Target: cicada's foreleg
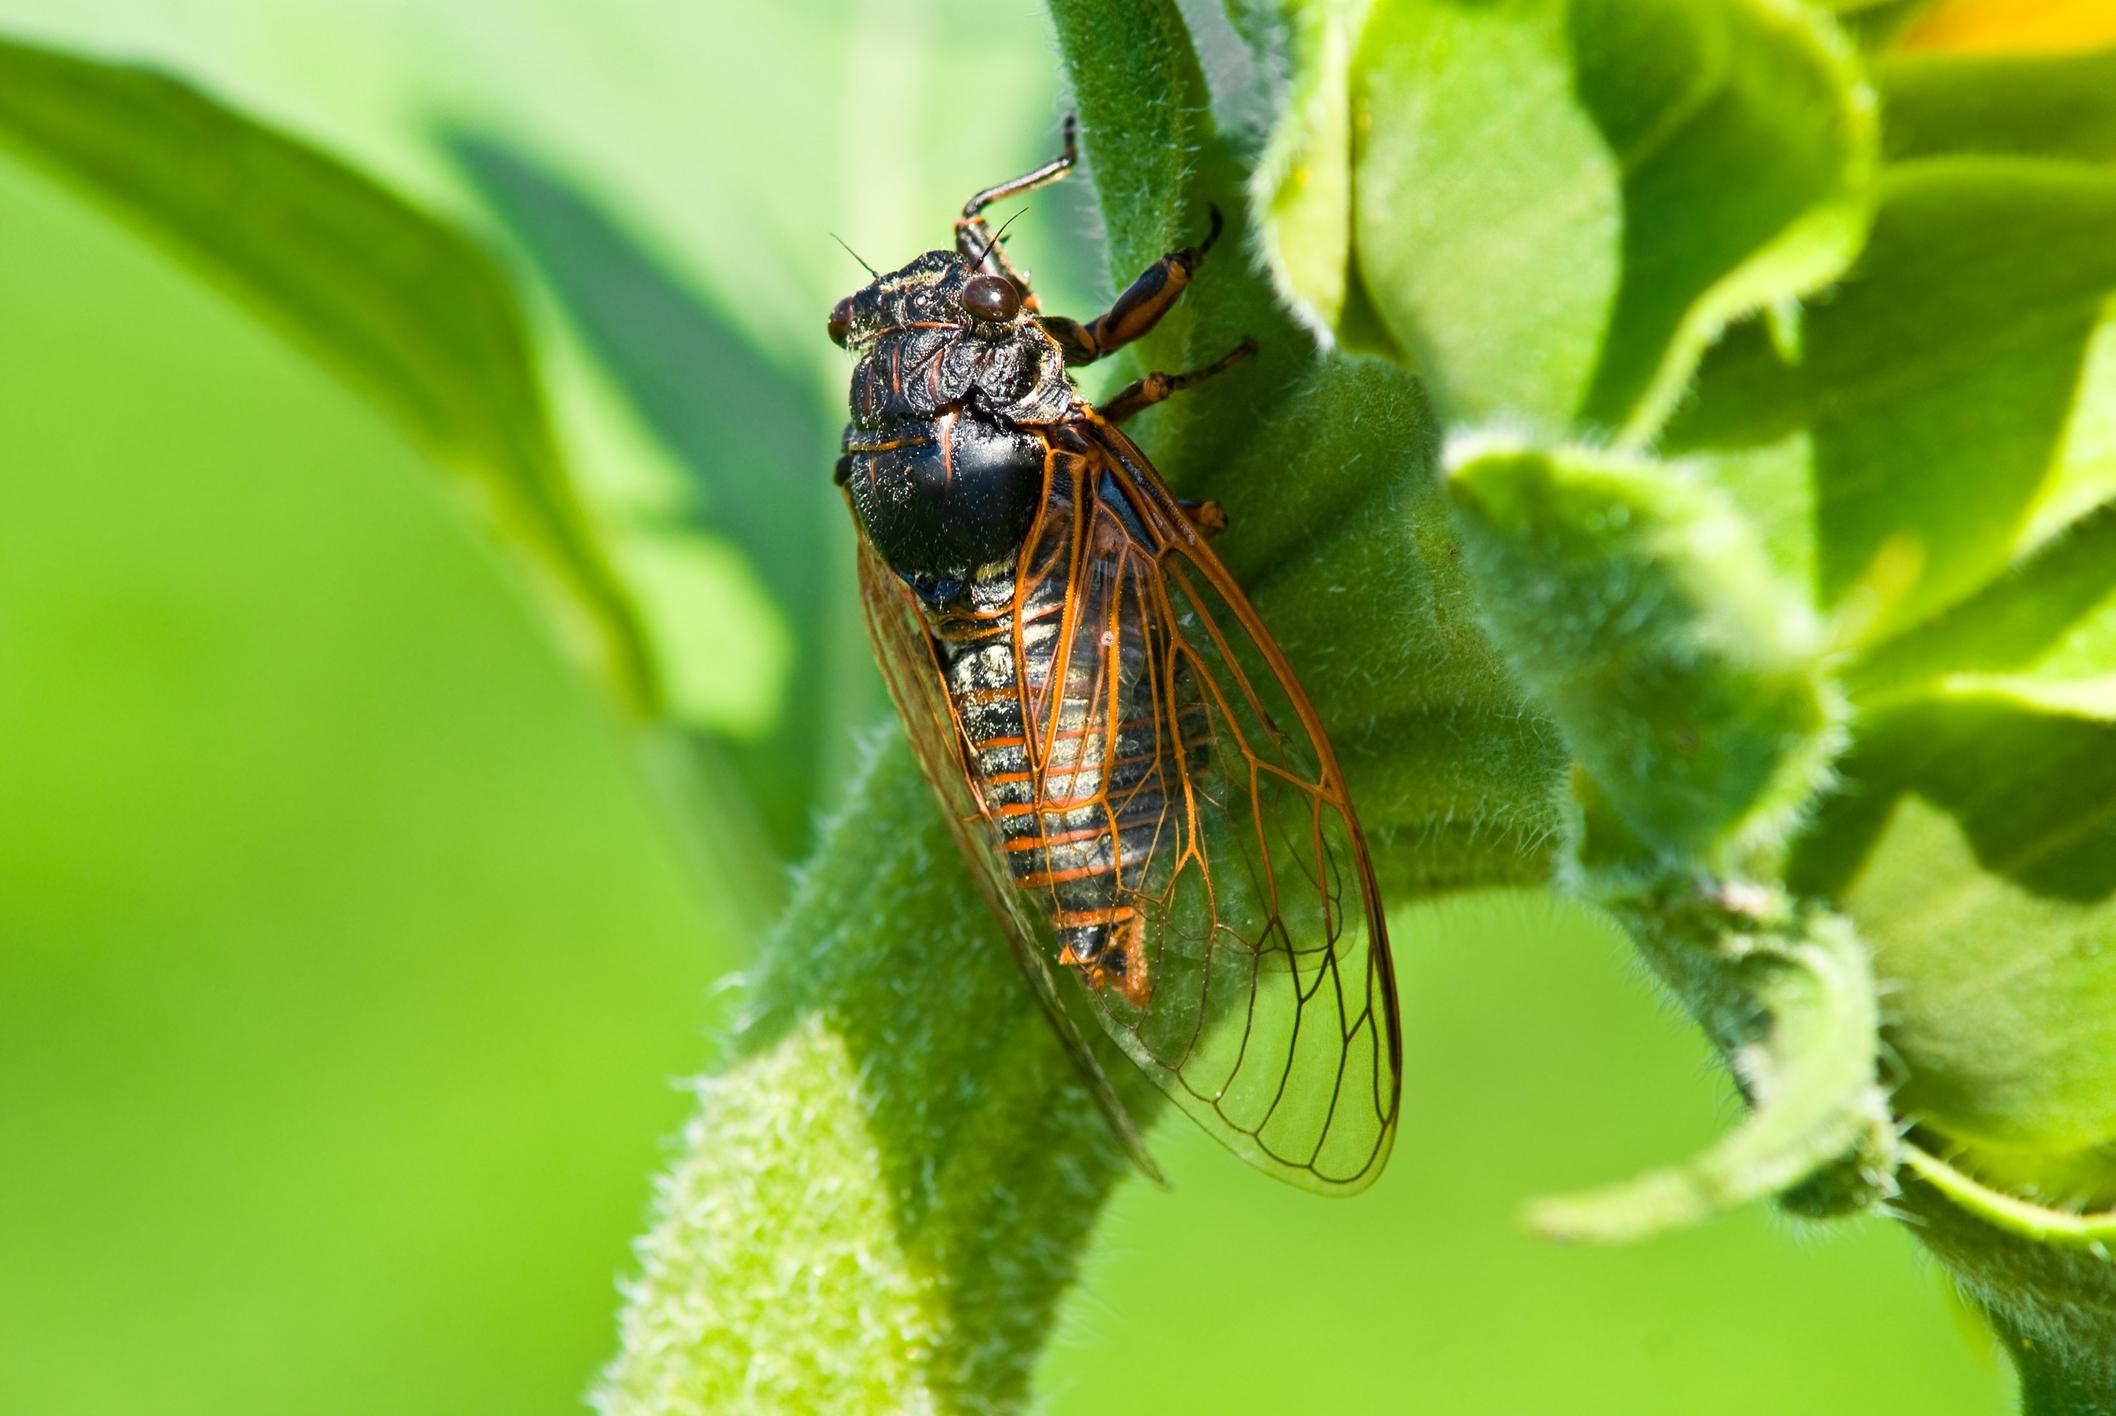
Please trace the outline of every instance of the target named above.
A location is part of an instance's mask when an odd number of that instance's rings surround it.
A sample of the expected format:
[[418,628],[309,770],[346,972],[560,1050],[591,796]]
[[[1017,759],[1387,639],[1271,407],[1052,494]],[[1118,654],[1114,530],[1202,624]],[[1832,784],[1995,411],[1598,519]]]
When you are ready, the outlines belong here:
[[1064,317],[1047,316],[1040,319],[1043,327],[1061,347],[1067,365],[1091,363],[1142,337],[1154,327],[1186,289],[1194,273],[1223,230],[1223,219],[1217,207],[1209,207],[1209,231],[1201,244],[1168,253],[1142,273],[1115,301],[1107,312],[1084,324]]
[[1024,305],[1032,311],[1039,307],[1027,277],[1012,267],[983,214],[986,208],[999,201],[1039,189],[1064,177],[1077,164],[1077,126],[1075,114],[1067,113],[1062,127],[1062,151],[1058,157],[1019,177],[979,192],[967,202],[954,228],[957,251],[978,270],[1007,278],[1021,290]]
[[1255,353],[1258,347],[1253,339],[1245,338],[1232,350],[1211,365],[1182,374],[1153,371],[1120,390],[1100,406],[1099,411],[1104,419],[1111,423],[1120,423],[1177,392],[1219,374]]

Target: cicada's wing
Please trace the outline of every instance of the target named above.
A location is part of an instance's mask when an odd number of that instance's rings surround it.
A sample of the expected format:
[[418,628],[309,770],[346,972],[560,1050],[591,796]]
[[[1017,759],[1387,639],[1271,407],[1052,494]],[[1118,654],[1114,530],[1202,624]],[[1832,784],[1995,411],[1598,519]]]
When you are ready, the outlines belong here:
[[861,600],[875,655],[923,772],[938,798],[947,824],[1030,987],[1085,1082],[1135,1162],[1158,1183],[1164,1181],[1134,1123],[1060,997],[1051,954],[1036,924],[1026,915],[1022,894],[1008,886],[994,853],[997,835],[965,764],[966,746],[961,724],[951,702],[929,628],[915,596],[860,535],[857,569]]
[[[1046,745],[1077,732],[1102,734],[1097,761],[1154,752],[1150,768],[1129,773],[1130,797],[1106,802],[1112,822],[1155,818],[1150,833],[1134,823],[1117,862],[1118,900],[1137,915],[1130,947],[1144,958],[1144,979],[1090,990],[1103,1022],[1123,1048],[1198,1123],[1252,1163],[1304,1188],[1341,1193],[1362,1188],[1378,1175],[1393,1141],[1400,1087],[1400,1025],[1385,927],[1368,852],[1339,768],[1310,703],[1244,596],[1127,437],[1096,420],[1092,475],[1081,477],[1070,589],[1057,661],[1030,701]],[[1064,781],[1044,781],[1045,800],[1067,799]]]

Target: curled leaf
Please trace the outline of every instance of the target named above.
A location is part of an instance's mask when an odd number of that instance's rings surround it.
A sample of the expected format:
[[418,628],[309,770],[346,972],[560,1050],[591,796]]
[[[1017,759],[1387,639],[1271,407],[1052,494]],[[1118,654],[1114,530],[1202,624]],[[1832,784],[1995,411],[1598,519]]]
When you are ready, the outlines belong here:
[[1449,486],[1487,626],[1608,804],[1647,845],[1672,856],[1709,861],[1777,837],[1802,807],[1838,745],[1840,705],[1821,667],[1813,621],[1779,583],[1745,527],[1716,494],[1667,466],[1578,449],[1545,451],[1493,438],[1457,441],[1448,454]]
[[1819,1216],[1855,1211],[1893,1192],[1894,1131],[1873,1067],[1879,1008],[1865,954],[1847,919],[1791,909],[1781,895],[1753,884],[1668,880],[1644,884],[1617,870],[1588,884],[1629,926],[1648,962],[1672,986],[1724,1055],[1753,1110],[1737,1127],[1691,1161],[1597,1191],[1532,1203],[1529,1226],[1554,1239],[1627,1240],[1699,1221],[1758,1199],[1786,1194],[1788,1206]]

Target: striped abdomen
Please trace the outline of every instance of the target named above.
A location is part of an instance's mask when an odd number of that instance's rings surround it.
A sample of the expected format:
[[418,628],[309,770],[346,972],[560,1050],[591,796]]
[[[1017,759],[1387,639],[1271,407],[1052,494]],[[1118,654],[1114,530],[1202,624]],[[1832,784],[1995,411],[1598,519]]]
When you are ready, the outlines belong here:
[[[1103,653],[1078,644],[1055,707],[1037,702],[1035,723],[1024,723],[1020,684],[1050,685],[1060,643],[1066,587],[1055,575],[1042,580],[1019,607],[1021,634],[1017,650],[1013,616],[939,626],[948,690],[972,752],[971,767],[984,801],[999,827],[1005,861],[1015,884],[1034,894],[1057,928],[1064,962],[1080,964],[1092,982],[1107,973],[1143,1001],[1144,976],[1122,948],[1138,914],[1130,899],[1154,850],[1166,829],[1165,755],[1146,670],[1147,647],[1134,632]],[[1011,567],[1001,578],[982,578],[974,588],[980,603],[1009,605],[1013,598]]]

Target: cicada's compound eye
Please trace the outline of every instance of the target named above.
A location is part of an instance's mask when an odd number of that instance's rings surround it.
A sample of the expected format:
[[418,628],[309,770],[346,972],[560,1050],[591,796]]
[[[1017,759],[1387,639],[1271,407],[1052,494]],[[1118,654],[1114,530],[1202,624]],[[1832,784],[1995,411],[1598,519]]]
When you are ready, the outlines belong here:
[[1022,298],[1019,289],[1007,278],[989,274],[978,274],[964,282],[960,298],[965,311],[974,319],[989,322],[1011,321],[1021,309]]
[[853,297],[848,296],[837,303],[830,314],[828,325],[828,334],[832,341],[842,347],[851,330],[853,319]]

